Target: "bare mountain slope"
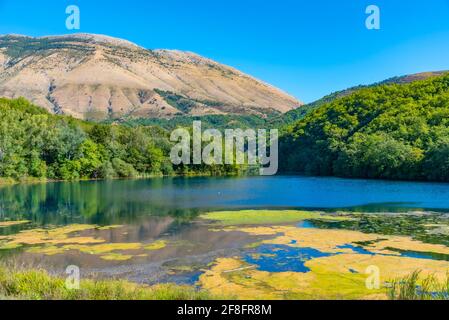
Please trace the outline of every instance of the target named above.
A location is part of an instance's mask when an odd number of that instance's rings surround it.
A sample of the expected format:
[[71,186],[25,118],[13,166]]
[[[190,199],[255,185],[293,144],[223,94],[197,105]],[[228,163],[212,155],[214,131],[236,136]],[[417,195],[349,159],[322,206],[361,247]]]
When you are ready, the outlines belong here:
[[153,118],[167,118],[181,114],[195,115],[214,114],[255,114],[263,116],[274,113],[284,113],[300,106],[301,102],[281,91],[236,70],[189,52],[162,50],[147,50],[127,41],[104,36],[85,34],[36,38],[14,35],[0,36],[0,96],[11,98],[21,96],[58,114],[65,114],[84,119],[112,119],[126,117]]

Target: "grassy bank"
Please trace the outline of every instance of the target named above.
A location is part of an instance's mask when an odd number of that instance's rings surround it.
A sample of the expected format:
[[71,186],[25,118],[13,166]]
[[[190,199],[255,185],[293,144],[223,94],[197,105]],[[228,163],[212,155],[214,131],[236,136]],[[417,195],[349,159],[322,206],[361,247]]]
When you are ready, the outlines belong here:
[[79,290],[70,290],[66,288],[65,279],[51,276],[46,272],[42,270],[17,270],[5,267],[0,267],[0,299],[13,300],[124,300],[201,300],[220,299],[220,297],[213,296],[204,291],[199,291],[191,287],[185,286],[179,286],[171,284],[152,286],[139,285],[123,281],[108,280],[110,281],[84,280],[81,281]]
[[[85,280],[81,281],[80,290],[70,290],[66,288],[64,279],[51,276],[43,270],[14,270],[4,267],[0,267],[0,300],[204,300],[223,299],[227,297],[214,296],[205,291],[198,291],[191,287],[169,284],[153,286],[144,286],[122,281],[111,280],[107,281]],[[449,300],[449,276],[445,279],[438,279],[432,276],[423,278],[418,271],[405,278],[392,281],[388,290],[388,296],[390,300]]]

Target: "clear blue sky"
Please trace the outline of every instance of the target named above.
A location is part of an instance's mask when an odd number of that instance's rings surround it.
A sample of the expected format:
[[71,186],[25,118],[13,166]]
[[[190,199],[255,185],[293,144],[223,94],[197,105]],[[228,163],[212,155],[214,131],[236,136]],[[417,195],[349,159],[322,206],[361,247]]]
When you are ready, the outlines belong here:
[[[269,0],[144,0],[110,1],[102,0],[0,0],[0,34],[17,33],[35,36],[71,33],[65,28],[65,7],[70,4],[79,5],[81,12],[81,32],[105,34],[127,39],[147,48],[166,48],[192,51],[234,67],[272,84],[307,102],[317,99],[328,93],[355,85],[376,82],[392,76],[425,71],[449,69],[449,0]],[[367,30],[365,26],[365,8],[371,4],[379,5],[381,12],[381,31]]]

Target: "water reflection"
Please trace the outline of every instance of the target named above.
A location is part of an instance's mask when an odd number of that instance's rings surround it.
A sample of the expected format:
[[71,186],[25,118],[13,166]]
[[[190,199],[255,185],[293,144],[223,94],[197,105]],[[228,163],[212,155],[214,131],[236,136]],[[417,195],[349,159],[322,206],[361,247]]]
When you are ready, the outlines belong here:
[[173,178],[141,180],[98,181],[9,186],[0,188],[0,220],[10,219],[14,220],[27,219],[39,225],[61,225],[73,223],[87,223],[104,225],[137,223],[147,216],[170,216],[182,221],[189,221],[203,211],[209,210],[255,208],[289,208],[330,209],[341,208],[359,211],[397,211],[415,209],[432,209],[441,211],[449,209],[449,184],[351,180],[328,178],[284,177],[255,177],[251,178]]

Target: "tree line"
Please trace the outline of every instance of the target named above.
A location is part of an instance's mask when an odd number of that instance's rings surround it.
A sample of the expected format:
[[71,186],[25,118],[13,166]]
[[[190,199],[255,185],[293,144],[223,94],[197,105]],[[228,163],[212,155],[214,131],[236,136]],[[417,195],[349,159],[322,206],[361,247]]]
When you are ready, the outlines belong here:
[[12,100],[8,99],[0,99],[0,177],[16,179],[22,179],[27,177],[61,180],[128,178],[158,175],[228,175],[241,174],[243,169],[237,166],[215,166],[211,165],[179,166],[173,166],[169,158],[172,144],[169,139],[169,132],[161,128],[152,126],[139,126],[133,127],[85,122],[71,117],[53,115],[22,98]]

